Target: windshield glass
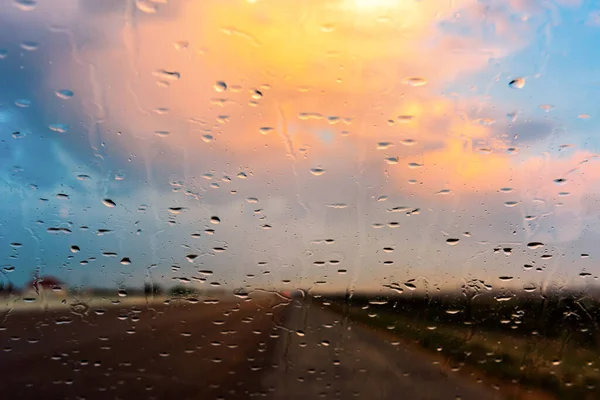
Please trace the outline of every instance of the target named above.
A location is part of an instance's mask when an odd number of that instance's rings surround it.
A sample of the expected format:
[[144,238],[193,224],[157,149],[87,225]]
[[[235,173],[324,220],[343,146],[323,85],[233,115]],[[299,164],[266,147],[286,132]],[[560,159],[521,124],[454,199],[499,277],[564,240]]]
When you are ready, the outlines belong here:
[[326,0],[7,0],[0,4],[0,255],[0,363],[2,391],[18,398],[237,398],[494,399],[599,398],[598,270],[595,248],[600,237],[600,171],[595,110],[599,99],[596,50],[600,35],[600,8],[584,0]]

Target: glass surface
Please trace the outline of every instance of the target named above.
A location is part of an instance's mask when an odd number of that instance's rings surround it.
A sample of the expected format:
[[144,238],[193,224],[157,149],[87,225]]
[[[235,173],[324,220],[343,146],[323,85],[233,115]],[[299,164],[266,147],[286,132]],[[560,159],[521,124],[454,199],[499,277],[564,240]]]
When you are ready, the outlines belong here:
[[318,399],[600,399],[600,310],[596,248],[600,239],[600,167],[598,163],[598,44],[600,40],[600,4],[579,0],[5,0],[0,3],[0,390],[6,398],[133,399]]

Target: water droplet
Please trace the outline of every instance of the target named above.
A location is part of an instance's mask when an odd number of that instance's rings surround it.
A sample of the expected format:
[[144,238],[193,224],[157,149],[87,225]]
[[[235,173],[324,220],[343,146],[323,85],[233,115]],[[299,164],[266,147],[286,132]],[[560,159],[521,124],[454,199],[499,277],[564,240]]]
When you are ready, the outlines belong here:
[[1,49],[0,47],[0,59],[5,59],[8,55],[8,50],[4,49]]
[[131,262],[130,258],[126,257],[125,257],[121,259],[120,263],[123,265],[130,265],[131,263]]
[[515,78],[508,83],[509,87],[515,89],[520,89],[524,87],[526,82],[525,79],[526,78]]
[[23,11],[31,11],[35,9],[38,3],[34,0],[15,0],[14,5],[19,9]]
[[503,204],[507,207],[514,207],[520,203],[517,201],[508,201]]
[[267,135],[272,132],[273,132],[274,128],[270,127],[261,127],[260,129],[259,127],[259,132],[263,135]]
[[228,87],[227,88],[227,84],[223,81],[218,81],[213,85],[213,89],[217,92],[221,93],[226,91]]
[[311,173],[316,176],[320,176],[324,174],[326,170],[321,167],[315,167],[310,170]]
[[531,249],[536,249],[544,247],[544,244],[540,242],[531,242],[527,244],[527,247]]
[[70,248],[70,249],[72,253],[76,253],[80,251],[80,250],[79,246],[75,245],[72,245]]
[[258,90],[252,90],[250,91],[251,95],[251,98],[255,100],[258,100],[262,98],[263,96],[262,92],[261,92]]
[[65,124],[51,124],[48,126],[50,130],[61,133],[65,133],[69,130],[69,126]]
[[118,293],[117,291],[119,297],[126,297],[127,295],[127,291],[124,289],[118,289]]
[[378,142],[377,145],[377,150],[385,150],[394,145],[390,142]]
[[514,279],[512,276],[501,276],[500,275],[499,280],[504,281],[510,281]]
[[39,47],[39,43],[32,41],[22,41],[20,45],[21,48],[27,51],[34,51],[38,49]]
[[414,169],[419,168],[423,166],[423,164],[421,164],[414,162],[412,162],[408,164],[408,167],[412,169]]
[[189,46],[189,42],[187,41],[185,41],[181,40],[183,41],[178,41],[173,43],[175,49],[179,51],[186,50]]
[[446,241],[446,243],[453,246],[458,244],[460,240],[461,239],[455,238],[448,238]]
[[418,143],[416,142],[418,141],[408,138],[410,139],[405,139],[401,141],[402,144],[406,146],[412,146]]
[[402,83],[408,85],[412,87],[420,87],[425,85],[429,82],[425,79],[420,77],[410,77],[403,80]]
[[400,123],[404,123],[405,124],[411,122],[414,118],[414,116],[410,115],[401,115],[397,117],[397,121]]
[[554,183],[559,186],[563,185],[567,183],[567,180],[564,178],[558,178],[553,180]]
[[215,216],[212,216],[210,220],[211,223],[214,224],[219,224],[221,222],[219,217]]
[[32,102],[30,100],[26,99],[18,99],[15,101],[15,105],[18,107],[23,108],[29,108],[32,104]]
[[102,203],[107,207],[112,208],[116,206],[116,204],[113,200],[106,198],[102,200]]
[[181,74],[179,72],[175,71],[170,71],[162,69],[161,69],[154,71],[154,75],[164,80],[177,81],[181,78]]
[[63,99],[69,99],[73,97],[74,96],[74,92],[70,90],[64,89],[63,89],[55,92],[55,95],[60,98]]
[[399,157],[387,157],[385,160],[387,164],[394,165],[398,163],[399,161]]
[[149,0],[136,0],[135,3],[137,9],[142,12],[149,14],[153,14],[157,12],[158,8],[157,4],[156,4]]

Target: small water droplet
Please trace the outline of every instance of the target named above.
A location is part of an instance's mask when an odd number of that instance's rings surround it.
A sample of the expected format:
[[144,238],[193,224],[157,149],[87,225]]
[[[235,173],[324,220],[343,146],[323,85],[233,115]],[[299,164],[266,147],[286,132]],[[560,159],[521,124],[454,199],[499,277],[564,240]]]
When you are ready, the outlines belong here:
[[171,71],[163,69],[159,69],[154,72],[155,76],[165,80],[176,81],[180,80],[181,76],[180,72],[175,71]]
[[70,248],[70,249],[72,253],[76,253],[80,251],[80,250],[79,246],[75,245],[72,245]]
[[324,174],[326,170],[321,167],[315,167],[310,170],[311,173],[316,176],[320,176]]
[[544,244],[540,242],[531,242],[527,244],[527,247],[531,249],[536,249],[544,247]]
[[448,238],[446,241],[446,243],[453,246],[458,244],[460,240],[461,239],[455,238]]
[[227,90],[227,84],[223,81],[217,81],[213,86],[214,90],[217,92],[221,93]]
[[525,79],[526,78],[519,78],[521,77],[511,80],[508,84],[510,88],[516,89],[520,89],[524,87],[526,82]]
[[565,185],[567,183],[567,179],[563,178],[558,178],[553,180],[554,183],[559,186]]
[[40,44],[34,41],[22,41],[20,45],[21,48],[27,51],[34,51],[38,49]]
[[158,8],[157,4],[149,0],[135,0],[135,4],[137,9],[142,12],[149,14],[153,14],[157,12]]
[[65,133],[69,130],[69,126],[65,124],[51,124],[48,126],[50,130],[61,133]]
[[508,201],[504,202],[504,204],[506,207],[514,207],[518,205],[520,203],[517,201]]
[[221,222],[219,217],[215,216],[212,216],[210,220],[211,223],[214,224],[219,224]]
[[121,259],[120,263],[123,265],[130,265],[131,263],[131,261],[129,257],[125,257]]
[[406,78],[401,82],[404,84],[408,85],[412,87],[420,87],[425,85],[429,82],[424,78],[420,77],[408,77],[410,78]]
[[32,102],[30,100],[26,99],[18,99],[15,101],[15,105],[18,107],[23,108],[29,108],[32,104]]
[[116,204],[113,200],[106,198],[102,200],[102,203],[107,207],[112,208],[116,206]]
[[274,128],[270,127],[261,127],[260,129],[259,127],[259,132],[263,135],[267,135],[274,131]]
[[38,3],[34,0],[15,0],[14,5],[19,9],[23,11],[31,11],[35,9]]
[[55,92],[55,95],[60,98],[63,99],[69,99],[73,97],[74,96],[74,92],[70,90],[64,89],[63,89]]

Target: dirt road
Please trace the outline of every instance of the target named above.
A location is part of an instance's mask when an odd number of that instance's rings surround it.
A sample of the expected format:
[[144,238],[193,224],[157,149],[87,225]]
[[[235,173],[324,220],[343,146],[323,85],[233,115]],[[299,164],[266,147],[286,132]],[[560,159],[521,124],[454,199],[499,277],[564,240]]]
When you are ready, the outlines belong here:
[[259,398],[282,399],[354,398],[373,399],[500,399],[500,392],[455,375],[445,375],[431,358],[405,346],[392,344],[379,333],[357,324],[344,323],[339,315],[315,305],[295,301],[286,306],[272,307],[278,302],[266,297],[248,302],[222,301],[217,304],[187,303],[152,305],[104,309],[80,309],[76,314],[64,310],[6,315],[0,327],[0,392],[11,398],[78,399],[238,399]]

